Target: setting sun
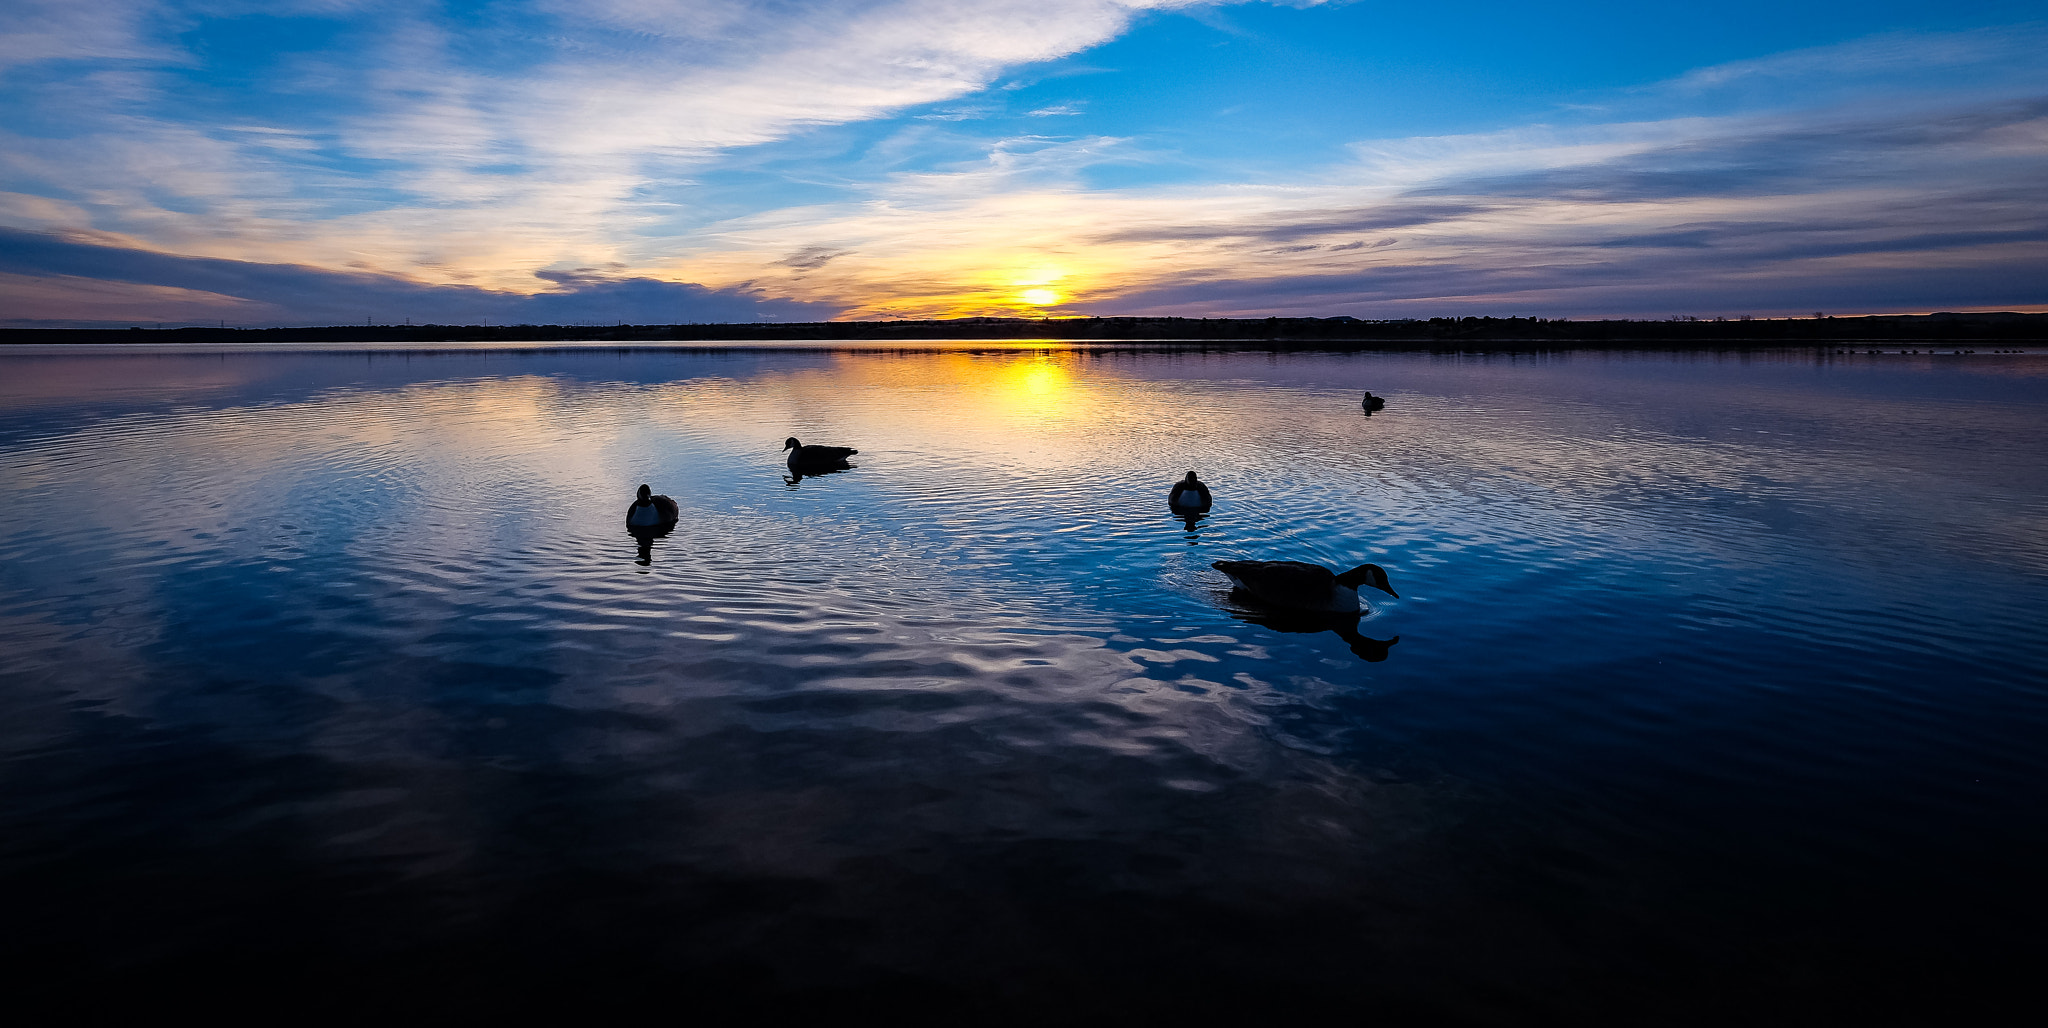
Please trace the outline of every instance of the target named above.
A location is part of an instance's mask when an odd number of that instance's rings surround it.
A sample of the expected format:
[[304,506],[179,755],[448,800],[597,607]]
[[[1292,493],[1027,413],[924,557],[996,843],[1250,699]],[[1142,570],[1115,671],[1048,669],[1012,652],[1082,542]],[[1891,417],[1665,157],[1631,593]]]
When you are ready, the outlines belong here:
[[1052,289],[1042,288],[1034,288],[1022,291],[1019,295],[1019,299],[1025,303],[1037,306],[1046,306],[1058,304],[1061,300],[1060,294]]

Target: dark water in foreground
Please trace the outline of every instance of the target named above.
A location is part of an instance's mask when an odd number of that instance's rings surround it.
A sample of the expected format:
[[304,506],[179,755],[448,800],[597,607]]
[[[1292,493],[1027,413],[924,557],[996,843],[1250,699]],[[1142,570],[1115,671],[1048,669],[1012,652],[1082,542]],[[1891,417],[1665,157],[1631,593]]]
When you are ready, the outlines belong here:
[[[281,1017],[356,1010],[481,1016],[660,1002],[677,1014],[810,1008],[1063,1019],[1110,1011],[1168,1015],[1344,1002],[1348,1020],[1387,1023],[1750,1023],[1991,1009],[2038,969],[2048,706],[2048,357],[1157,354],[591,351],[0,354],[0,957],[22,1003],[68,1012],[110,1002],[285,1003]],[[1370,662],[1334,632],[1278,632],[1232,602],[1210,560],[1251,556],[1386,565],[1398,590],[1358,625]],[[683,524],[641,559],[619,519],[639,482],[679,500]],[[787,484],[776,447],[785,435],[860,447],[857,470]],[[1164,509],[1167,484],[1192,467],[1218,490],[1214,513],[1190,530]],[[1391,399],[1369,419],[1356,408],[1365,387]]]

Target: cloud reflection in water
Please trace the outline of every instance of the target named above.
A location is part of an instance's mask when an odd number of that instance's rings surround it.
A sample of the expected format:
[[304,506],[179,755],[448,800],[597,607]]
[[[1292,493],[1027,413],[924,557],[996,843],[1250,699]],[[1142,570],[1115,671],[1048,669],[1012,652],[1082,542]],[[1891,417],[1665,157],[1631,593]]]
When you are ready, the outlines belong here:
[[[484,948],[532,937],[635,967],[731,959],[795,988],[910,978],[988,989],[1026,969],[1051,985],[1345,982],[1395,996],[1418,969],[1473,987],[1540,1005],[1629,961],[1640,938],[1710,955],[1757,923],[1744,893],[1697,889],[1721,867],[1766,868],[1789,888],[1816,865],[1875,889],[1957,844],[1997,843],[2031,794],[2008,781],[1961,804],[1920,777],[1974,761],[2039,770],[2026,673],[2043,662],[2024,547],[2043,530],[2019,468],[2039,444],[2038,389],[2018,359],[1935,373],[1917,365],[1766,358],[1147,355],[1071,351],[872,353],[529,352],[0,356],[46,395],[5,412],[0,671],[9,724],[1,771],[42,785],[35,805],[1,807],[11,866],[38,869],[42,890],[12,894],[22,931],[120,961],[180,939],[195,910],[229,911],[209,956],[247,956],[275,925],[245,883],[268,880],[333,931],[314,944],[398,961],[429,942]],[[1397,570],[1405,599],[1359,626],[1282,623],[1220,603],[1215,557],[1336,560],[1342,555]],[[775,443],[789,435],[861,442],[862,472],[789,489]],[[677,498],[683,517],[652,560],[622,545],[618,505],[639,481]],[[1190,466],[1216,485],[1217,506],[1194,530],[1159,518],[1160,491]],[[1881,782],[1884,804],[1858,806],[1814,782]],[[1369,422],[1356,413],[1364,385],[1401,399]],[[1846,846],[1887,857],[1846,869],[1817,857]],[[1902,552],[1941,571],[1896,590]],[[1574,895],[1569,925],[1529,897]],[[1816,925],[1847,947],[1888,936]],[[1754,825],[1799,825],[1745,849]],[[113,923],[136,949],[78,926]]]

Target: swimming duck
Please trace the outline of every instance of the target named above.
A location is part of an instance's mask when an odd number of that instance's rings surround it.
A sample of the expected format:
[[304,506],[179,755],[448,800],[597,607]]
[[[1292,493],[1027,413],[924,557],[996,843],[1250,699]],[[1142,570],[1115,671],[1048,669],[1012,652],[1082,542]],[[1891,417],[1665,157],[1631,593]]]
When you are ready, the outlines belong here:
[[1374,564],[1364,564],[1338,575],[1319,565],[1293,561],[1218,561],[1211,565],[1229,576],[1237,590],[1265,604],[1298,610],[1325,611],[1351,613],[1363,610],[1357,591],[1361,585],[1369,585],[1397,598],[1384,569]]
[[1189,471],[1183,479],[1175,483],[1170,492],[1169,505],[1179,511],[1199,511],[1206,510],[1211,506],[1212,498],[1208,485],[1200,481],[1195,471]]
[[1372,412],[1382,409],[1387,405],[1384,398],[1376,396],[1370,391],[1366,391],[1361,402],[1362,409],[1368,412]]
[[652,494],[649,486],[644,484],[639,487],[636,499],[627,511],[626,522],[629,531],[664,531],[673,527],[679,517],[679,509],[676,501],[665,495]]
[[788,437],[783,448],[789,452],[787,463],[791,471],[800,474],[848,468],[847,458],[858,453],[857,449],[845,447],[818,445],[802,445],[796,437]]

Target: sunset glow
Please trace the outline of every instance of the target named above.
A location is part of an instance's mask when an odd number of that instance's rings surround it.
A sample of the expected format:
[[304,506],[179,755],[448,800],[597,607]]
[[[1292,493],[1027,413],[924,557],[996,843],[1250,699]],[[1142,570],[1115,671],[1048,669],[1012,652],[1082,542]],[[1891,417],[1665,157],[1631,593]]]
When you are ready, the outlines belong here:
[[1071,315],[1419,317],[1486,313],[1581,317],[2048,308],[2048,227],[2027,184],[2048,176],[2046,29],[2033,6],[1809,3],[1653,11],[1609,3],[1398,11],[1374,4],[1131,0],[865,0],[861,3],[611,0],[572,7],[527,0],[472,11],[288,2],[271,11],[149,0],[90,5],[24,0],[1,11],[0,318],[13,325],[675,322]]

